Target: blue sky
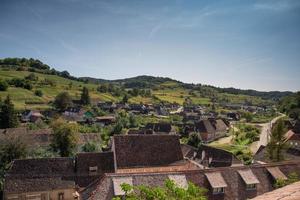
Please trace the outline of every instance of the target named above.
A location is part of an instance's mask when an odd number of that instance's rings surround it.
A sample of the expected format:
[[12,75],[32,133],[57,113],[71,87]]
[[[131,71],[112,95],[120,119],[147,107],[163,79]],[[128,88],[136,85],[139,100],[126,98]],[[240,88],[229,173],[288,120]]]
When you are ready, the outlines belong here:
[[39,59],[59,70],[67,70],[75,76],[88,76],[107,79],[115,79],[143,75],[165,76],[190,83],[201,83],[224,87],[250,88],[267,91],[272,90],[300,90],[300,0],[225,0],[221,1],[213,0],[53,0],[0,0],[0,58],[9,57],[31,57]]

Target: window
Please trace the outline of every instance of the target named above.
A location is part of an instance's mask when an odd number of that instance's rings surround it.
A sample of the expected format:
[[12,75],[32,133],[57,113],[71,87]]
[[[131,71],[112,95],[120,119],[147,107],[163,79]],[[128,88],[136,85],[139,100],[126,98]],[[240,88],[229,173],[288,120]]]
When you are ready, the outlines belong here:
[[247,184],[246,187],[247,190],[255,190],[256,188],[256,184]]
[[18,195],[10,195],[12,196],[8,196],[7,199],[10,200],[15,200],[19,199]]
[[89,171],[92,172],[97,172],[98,168],[97,166],[92,166],[94,167],[89,167]]
[[224,188],[222,187],[218,188],[213,188],[213,194],[217,194],[224,193]]
[[59,193],[58,196],[58,200],[64,200],[64,193]]
[[26,199],[31,200],[41,200],[41,194],[27,194],[26,197]]

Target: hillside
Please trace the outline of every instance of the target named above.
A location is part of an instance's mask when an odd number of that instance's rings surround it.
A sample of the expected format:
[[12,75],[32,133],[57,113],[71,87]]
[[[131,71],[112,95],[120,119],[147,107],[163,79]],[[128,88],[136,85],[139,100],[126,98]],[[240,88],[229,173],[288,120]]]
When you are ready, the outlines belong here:
[[[83,85],[89,88],[91,97],[93,101],[112,101],[116,102],[121,100],[125,94],[129,94],[129,102],[134,103],[150,103],[167,102],[171,103],[175,102],[181,104],[188,98],[193,104],[203,104],[207,105],[213,102],[218,103],[246,103],[252,105],[267,105],[284,96],[291,94],[290,92],[260,92],[253,90],[242,90],[231,88],[220,88],[198,84],[186,84],[169,78],[146,76],[141,76],[130,78],[115,80],[109,80],[90,78],[77,78],[72,76],[66,71],[60,72],[52,68],[38,60],[30,59],[9,58],[0,60],[0,79],[9,82],[14,79],[24,79],[32,73],[37,77],[37,80],[31,81],[32,89],[27,89],[10,85],[6,91],[0,91],[0,96],[2,99],[9,94],[18,109],[44,109],[49,108],[51,103],[56,95],[62,91],[68,91],[74,99],[79,99]],[[40,90],[44,94],[41,98],[35,94],[35,90]]]

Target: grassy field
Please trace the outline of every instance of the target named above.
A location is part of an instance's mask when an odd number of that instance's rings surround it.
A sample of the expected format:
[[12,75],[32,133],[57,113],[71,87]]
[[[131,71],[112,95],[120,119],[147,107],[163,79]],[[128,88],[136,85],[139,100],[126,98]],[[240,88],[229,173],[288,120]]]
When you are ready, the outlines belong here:
[[[115,102],[120,101],[123,97],[116,97],[109,93],[101,93],[97,91],[98,84],[85,83],[64,78],[59,76],[46,74],[35,73],[38,77],[38,81],[35,82],[32,90],[27,90],[27,89],[11,87],[5,92],[0,91],[0,98],[4,99],[9,93],[17,109],[45,109],[50,107],[49,102],[53,101],[57,94],[63,91],[68,91],[72,98],[76,99],[80,98],[82,88],[85,87],[89,88],[91,99],[94,101],[111,101]],[[153,97],[141,97],[143,96],[131,97],[129,100],[130,103],[157,103],[159,100],[171,103],[175,102],[182,105],[188,96],[194,104],[207,105],[212,104],[211,99],[197,91],[190,92],[192,90],[183,88],[180,83],[173,81],[167,81],[157,85],[157,88],[152,91]],[[254,104],[264,102],[261,98],[244,95],[236,95],[224,93],[218,93],[218,99],[233,103],[243,103],[247,100],[253,102]],[[24,78],[32,72],[24,71],[16,71],[0,70],[0,79]],[[36,90],[41,90],[45,94],[41,97],[36,96],[34,93]],[[49,80],[55,84],[53,86],[42,84],[43,80]]]
[[[40,74],[35,73],[38,75],[38,82],[34,84],[33,89],[29,90],[21,88],[9,87],[7,91],[0,91],[0,98],[4,99],[8,94],[9,94],[15,105],[17,109],[44,109],[49,108],[48,103],[54,99],[57,94],[63,91],[68,91],[71,96],[75,99],[79,99],[83,85],[89,88],[92,100],[111,101],[116,101],[120,98],[115,97],[108,93],[101,93],[97,92],[97,85],[93,84],[86,84],[78,81],[74,81],[54,75]],[[18,71],[0,71],[0,79],[23,78],[31,73],[30,72]],[[46,79],[50,80],[55,83],[55,86],[43,85],[39,83],[42,81]],[[44,95],[41,98],[33,94],[37,89],[42,91]]]

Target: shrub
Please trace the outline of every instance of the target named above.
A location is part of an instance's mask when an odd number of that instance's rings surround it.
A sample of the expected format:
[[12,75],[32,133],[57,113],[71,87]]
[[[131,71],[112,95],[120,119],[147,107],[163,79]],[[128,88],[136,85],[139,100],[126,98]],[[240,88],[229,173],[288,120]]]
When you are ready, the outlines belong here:
[[43,96],[43,92],[40,90],[36,90],[35,93],[36,96],[42,97]]
[[0,80],[0,91],[6,91],[8,87],[8,83],[4,80]]

